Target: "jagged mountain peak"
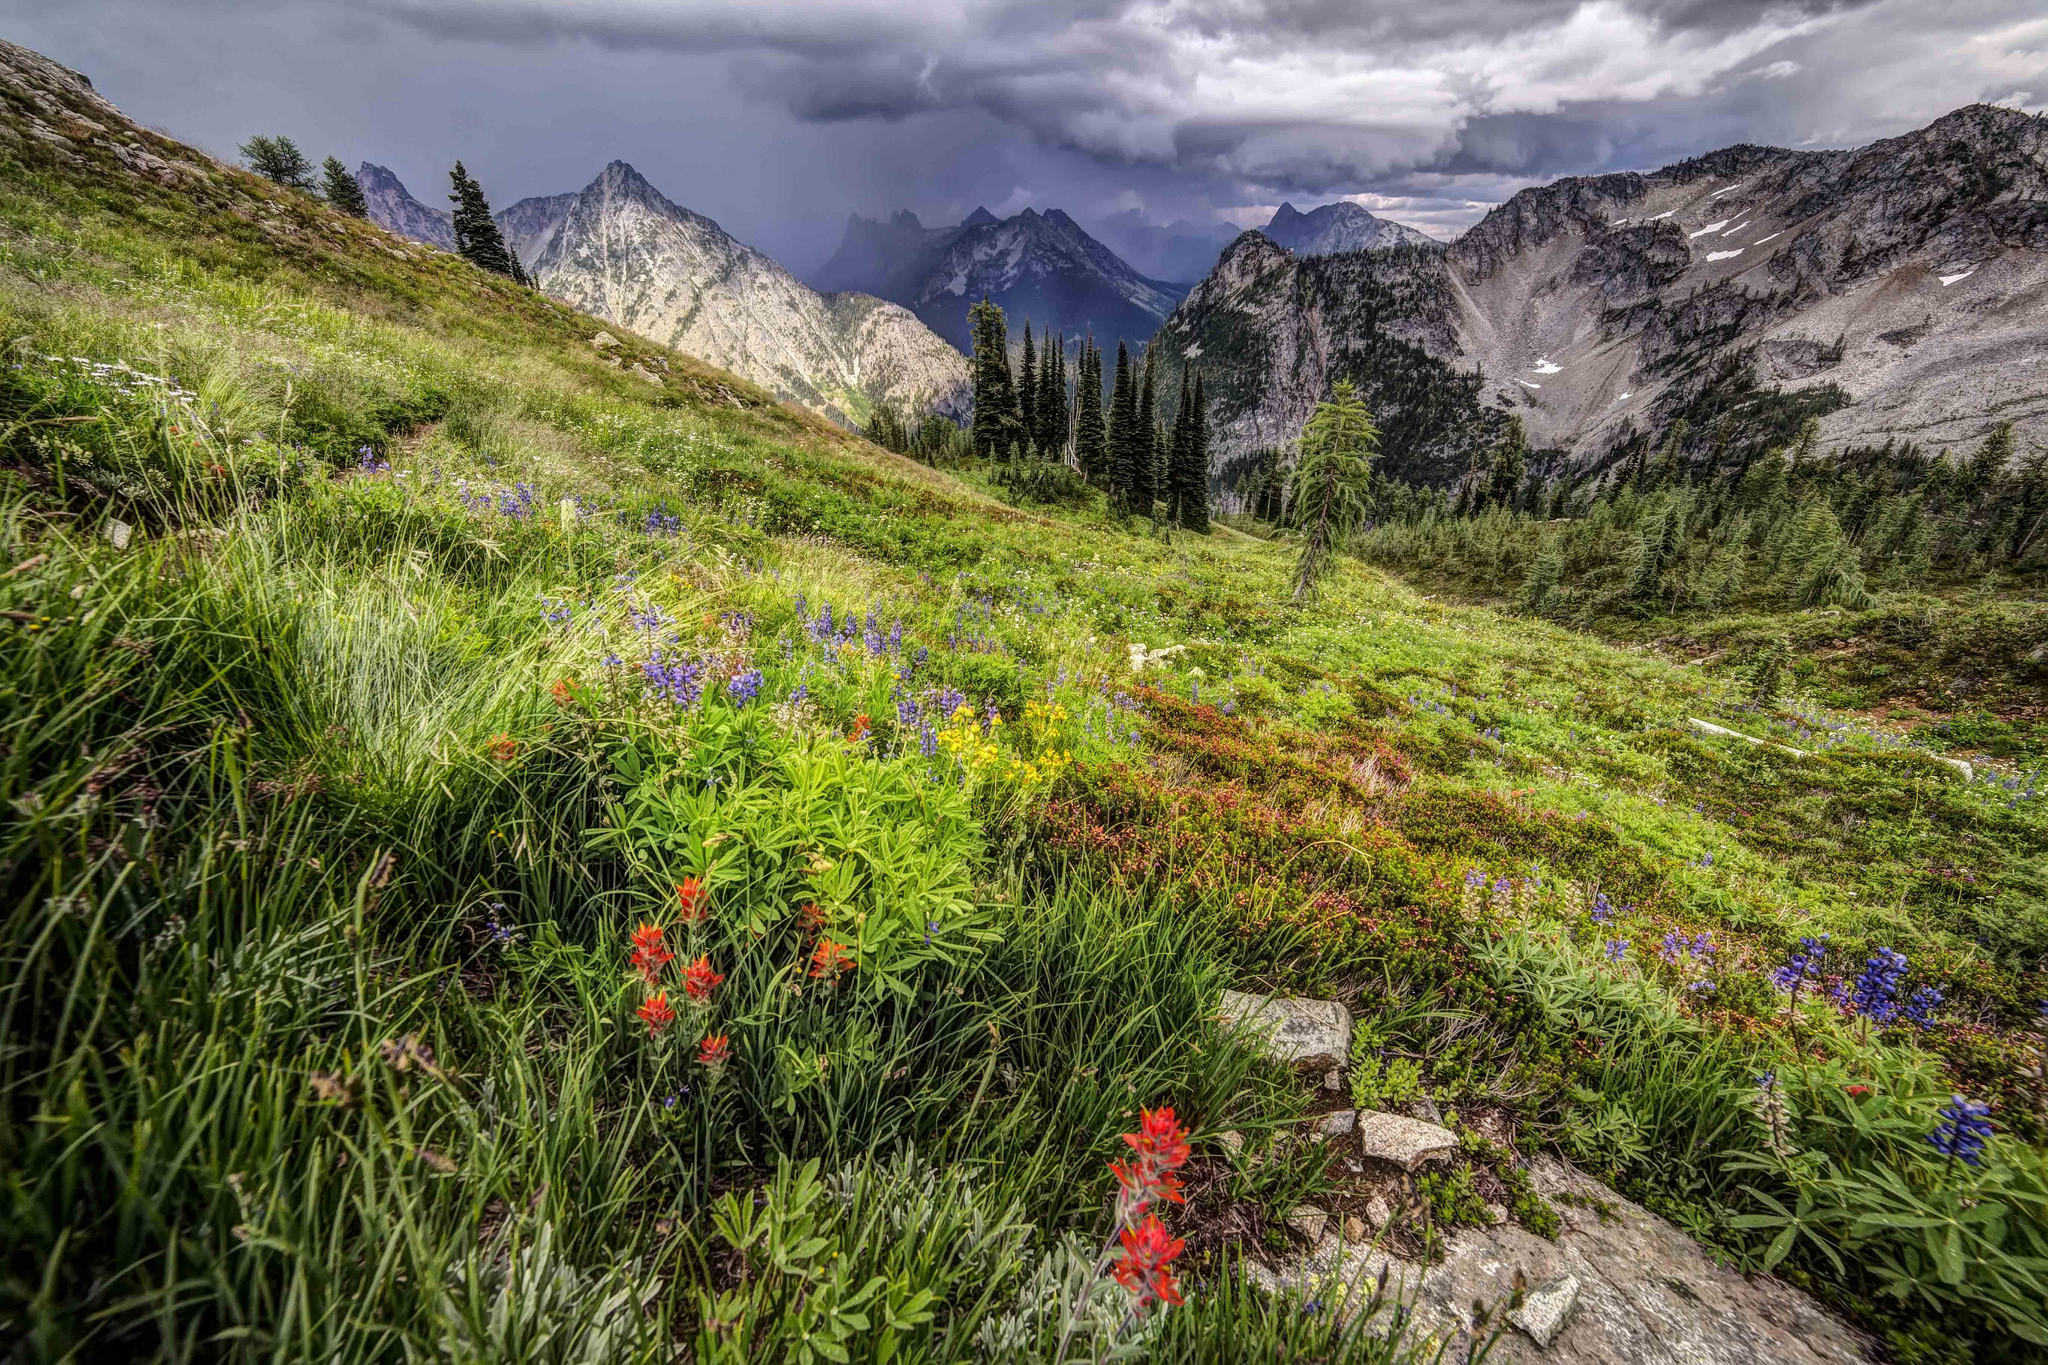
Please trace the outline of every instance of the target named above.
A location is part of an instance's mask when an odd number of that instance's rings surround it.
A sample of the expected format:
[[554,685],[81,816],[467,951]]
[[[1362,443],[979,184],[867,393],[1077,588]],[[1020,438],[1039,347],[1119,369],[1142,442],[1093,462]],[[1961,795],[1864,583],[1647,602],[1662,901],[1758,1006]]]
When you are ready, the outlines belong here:
[[1406,243],[1415,244],[1431,240],[1417,229],[1377,216],[1359,204],[1346,200],[1338,200],[1303,213],[1286,201],[1274,213],[1264,231],[1278,243],[1301,255],[1323,255],[1351,251],[1377,249]]
[[963,229],[971,229],[996,223],[1001,221],[984,206],[977,206],[962,222],[959,226]]
[[387,167],[364,160],[354,174],[363,192],[370,220],[398,235],[451,251],[455,248],[452,217],[447,208],[423,203],[414,197],[396,174]]
[[527,265],[539,287],[558,299],[673,348],[714,362],[843,422],[858,423],[874,403],[889,402],[911,413],[931,407],[959,413],[965,400],[965,358],[903,308],[860,293],[821,294],[803,284],[774,260],[736,240],[710,218],[673,202],[627,162],[615,159],[578,193],[519,204],[559,209],[556,220],[540,231],[521,223],[539,247]]

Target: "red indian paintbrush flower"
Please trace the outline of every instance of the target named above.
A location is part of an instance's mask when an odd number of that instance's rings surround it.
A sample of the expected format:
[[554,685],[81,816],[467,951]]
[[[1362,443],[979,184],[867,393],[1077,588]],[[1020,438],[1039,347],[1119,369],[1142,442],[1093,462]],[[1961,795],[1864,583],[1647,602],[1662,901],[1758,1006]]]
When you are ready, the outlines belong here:
[[731,1058],[731,1046],[727,1035],[719,1034],[707,1036],[700,1044],[696,1060],[701,1064],[716,1071],[722,1068]]
[[710,966],[707,955],[702,955],[696,960],[683,969],[683,983],[685,991],[693,1004],[708,1004],[715,989],[725,978]]
[[650,1037],[658,1036],[662,1030],[676,1018],[664,989],[647,999],[635,1012],[647,1025]]
[[641,975],[648,985],[654,985],[662,967],[675,957],[663,945],[663,931],[652,924],[642,924],[633,931],[632,940],[633,948],[629,965]]
[[1176,1305],[1183,1303],[1170,1263],[1183,1249],[1183,1239],[1171,1237],[1156,1215],[1148,1215],[1136,1229],[1125,1228],[1119,1236],[1123,1249],[1113,1268],[1113,1274],[1119,1283],[1136,1297],[1135,1309],[1141,1315],[1158,1302]]
[[840,974],[854,966],[844,946],[829,938],[821,938],[812,955],[812,964],[808,972],[811,977],[835,980]]
[[686,877],[675,889],[681,919],[687,923],[695,922],[705,914],[705,895],[699,879],[695,877]]
[[1121,1135],[1135,1155],[1130,1161],[1108,1163],[1121,1188],[1121,1199],[1132,1218],[1156,1200],[1185,1204],[1178,1177],[1172,1174],[1189,1160],[1188,1131],[1178,1123],[1171,1107],[1141,1111],[1140,1131]]

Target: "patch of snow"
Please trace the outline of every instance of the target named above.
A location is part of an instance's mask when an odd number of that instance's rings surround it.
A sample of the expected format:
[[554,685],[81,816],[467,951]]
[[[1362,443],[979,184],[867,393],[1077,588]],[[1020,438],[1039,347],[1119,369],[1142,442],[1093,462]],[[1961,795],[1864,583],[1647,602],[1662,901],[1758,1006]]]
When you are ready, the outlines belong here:
[[1943,275],[1939,277],[1941,284],[1946,287],[1975,273],[1975,266],[1957,273]]
[[1632,392],[1625,392],[1618,396],[1618,398],[1614,401],[1624,401],[1633,397]]
[[1669,210],[1646,219],[1645,222],[1652,222],[1661,220],[1673,216],[1677,210]]
[[1628,217],[1624,216],[1610,221],[1610,226],[1622,225],[1629,221]]
[[1733,235],[1747,229],[1750,225],[1749,219],[1727,229],[1722,235]]
[[1545,375],[1559,372],[1563,368],[1551,361],[1546,357],[1539,357],[1538,361],[1532,367],[1532,372]]
[[1774,232],[1758,240],[1751,245],[1760,245],[1774,239],[1782,234],[1782,230],[1778,232]]
[[1719,232],[1730,223],[1733,219],[1724,219],[1706,226],[1699,230],[1687,234],[1690,239]]
[[1184,352],[1184,358],[1192,359],[1198,357],[1202,354],[1203,349],[1202,344],[1198,343],[1187,348]]
[[1708,197],[1711,199],[1715,199],[1742,187],[1743,182],[1738,182],[1737,184],[1729,186],[1715,192]]
[[1540,390],[1541,385],[1527,380],[1518,380],[1517,382],[1533,390]]
[[1744,248],[1736,248],[1731,250],[1708,253],[1706,259],[1710,262],[1731,258],[1742,254]]

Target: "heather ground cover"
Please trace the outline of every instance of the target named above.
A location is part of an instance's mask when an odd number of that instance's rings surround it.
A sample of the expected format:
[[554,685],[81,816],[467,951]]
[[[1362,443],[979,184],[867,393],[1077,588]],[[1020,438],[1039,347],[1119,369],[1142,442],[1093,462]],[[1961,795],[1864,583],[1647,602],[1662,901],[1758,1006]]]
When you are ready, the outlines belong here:
[[[432,256],[410,262],[252,182],[235,214],[134,187],[120,197],[18,161],[0,191],[0,428],[6,432],[0,778],[9,897],[0,934],[1,1319],[26,1358],[599,1360],[928,1358],[1403,1359],[1484,1342],[1382,1341],[1238,1286],[1237,1258],[1290,1245],[1289,1209],[1344,1199],[1343,1176],[1291,1135],[1313,1089],[1217,1029],[1223,987],[1337,995],[1360,1021],[1349,1086],[1368,1105],[1428,1094],[1475,1133],[1456,1169],[1416,1198],[1455,1225],[1483,1183],[1540,1232],[1543,1201],[1515,1194],[1520,1154],[1553,1145],[1749,1267],[1773,1266],[1862,1317],[1906,1360],[2021,1358],[2047,1334],[2048,1193],[2040,1054],[2048,929],[2048,815],[2026,784],[2023,737],[1969,783],[1937,757],[1998,748],[1975,713],[1881,726],[1815,684],[1760,712],[1734,669],[1434,597],[1350,559],[1299,608],[1285,538],[1164,535],[1095,504],[1047,512],[1006,506],[994,470],[930,471],[634,342],[661,385],[603,360],[582,320]],[[1700,734],[1691,717],[1794,743],[1807,758]]]

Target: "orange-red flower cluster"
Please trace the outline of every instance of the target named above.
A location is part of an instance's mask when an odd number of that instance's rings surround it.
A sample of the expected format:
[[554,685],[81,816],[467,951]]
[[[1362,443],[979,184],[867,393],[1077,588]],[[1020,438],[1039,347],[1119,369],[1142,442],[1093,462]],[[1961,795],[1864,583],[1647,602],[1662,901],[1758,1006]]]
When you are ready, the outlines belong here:
[[715,1071],[721,1069],[731,1058],[731,1048],[728,1036],[723,1034],[707,1036],[700,1044],[697,1059],[699,1063]]
[[1118,1283],[1135,1296],[1135,1309],[1141,1316],[1157,1303],[1178,1305],[1183,1302],[1177,1281],[1169,1265],[1184,1247],[1183,1239],[1171,1237],[1155,1214],[1148,1214],[1137,1228],[1124,1228],[1119,1236],[1123,1249],[1112,1268]]
[[555,681],[550,687],[550,694],[555,704],[564,707],[570,706],[574,699],[575,682],[573,678],[564,677]]
[[832,982],[855,965],[844,946],[825,936],[820,939],[813,952],[809,975],[814,978],[821,978]]
[[663,942],[663,931],[652,924],[642,924],[633,931],[630,965],[650,987],[655,984],[663,966],[673,959],[674,954],[666,949]]
[[674,1021],[675,1013],[668,1001],[667,992],[663,990],[648,998],[635,1012],[647,1025],[650,1037],[658,1036],[665,1027]]
[[703,917],[707,910],[706,895],[698,878],[686,877],[675,889],[679,907],[680,918],[686,923],[693,923]]
[[864,713],[860,713],[855,718],[852,728],[847,736],[847,741],[853,743],[862,742],[869,737],[871,726],[870,718]]
[[711,967],[706,954],[698,958],[683,969],[683,984],[685,992],[693,1004],[709,1005],[715,988],[726,978]]
[[1189,1132],[1177,1122],[1173,1109],[1169,1106],[1153,1110],[1141,1110],[1140,1131],[1121,1135],[1134,1154],[1130,1161],[1108,1163],[1119,1183],[1125,1221],[1140,1214],[1156,1200],[1186,1203],[1176,1171],[1190,1158]]
[[492,737],[485,745],[485,753],[492,759],[501,763],[509,763],[517,756],[518,743],[506,733],[500,732]]

